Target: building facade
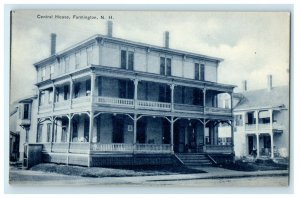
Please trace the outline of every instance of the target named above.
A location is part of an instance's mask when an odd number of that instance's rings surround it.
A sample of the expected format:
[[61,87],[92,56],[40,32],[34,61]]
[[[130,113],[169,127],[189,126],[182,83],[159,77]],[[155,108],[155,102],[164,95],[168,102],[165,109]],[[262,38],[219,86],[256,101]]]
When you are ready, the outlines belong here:
[[[272,77],[270,74],[267,79],[268,84],[266,89],[255,90],[247,91],[247,82],[243,81],[243,92],[234,94],[234,128],[235,150],[236,157],[253,156],[257,158],[275,158],[282,157],[287,158],[289,155],[289,90],[288,86],[274,87],[272,85]],[[228,135],[229,127],[220,127],[220,133]]]
[[169,33],[165,32],[165,47],[160,47],[112,37],[112,25],[109,21],[107,35],[96,35],[60,52],[56,53],[56,35],[51,33],[51,56],[34,64],[37,72],[37,99],[32,104],[32,117],[33,121],[30,128],[29,143],[43,145],[43,161],[50,162],[90,166],[140,164],[170,164],[177,160],[176,153],[200,153],[229,156],[233,156],[233,144],[227,145],[218,145],[218,129],[217,125],[221,122],[233,122],[232,108],[221,108],[218,104],[218,95],[227,93],[231,98],[234,86],[218,83],[217,74],[219,63],[223,60],[218,58],[176,50],[169,48]]

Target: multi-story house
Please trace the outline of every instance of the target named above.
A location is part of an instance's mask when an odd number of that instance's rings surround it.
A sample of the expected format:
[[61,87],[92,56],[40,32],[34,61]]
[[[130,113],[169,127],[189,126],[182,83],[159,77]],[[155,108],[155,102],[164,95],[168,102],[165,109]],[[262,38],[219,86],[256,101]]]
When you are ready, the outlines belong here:
[[233,119],[232,109],[218,107],[218,95],[226,93],[232,96],[234,86],[218,83],[217,75],[219,64],[223,59],[173,49],[169,48],[169,33],[165,32],[165,46],[161,47],[117,38],[112,36],[112,23],[108,22],[108,35],[95,35],[60,52],[56,53],[56,35],[51,33],[51,56],[34,64],[37,72],[37,80],[38,98],[36,104],[36,117],[31,129],[29,142],[43,145],[43,161],[90,166],[132,164],[170,164],[179,159],[176,153],[201,153],[222,156],[233,159],[233,145],[218,145],[218,123],[223,122],[231,123]]
[[[234,124],[235,153],[236,157],[253,156],[257,158],[264,157],[272,158],[281,157],[289,157],[289,90],[288,86],[272,87],[272,77],[270,74],[267,79],[267,88],[258,90],[247,90],[247,82],[243,81],[243,92],[233,94]],[[222,134],[227,133],[230,128],[222,125],[219,130]],[[224,104],[226,103],[224,99]]]

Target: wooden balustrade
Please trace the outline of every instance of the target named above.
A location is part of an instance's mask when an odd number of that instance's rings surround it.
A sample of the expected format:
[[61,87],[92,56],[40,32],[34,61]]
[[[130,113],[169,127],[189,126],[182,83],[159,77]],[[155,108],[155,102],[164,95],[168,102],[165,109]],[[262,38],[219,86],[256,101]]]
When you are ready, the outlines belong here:
[[62,101],[61,101],[54,103],[54,110],[64,110],[69,108],[70,100],[64,100]]
[[170,153],[171,151],[171,145],[169,144],[136,144],[135,151],[135,152],[139,153],[137,152],[148,153]]
[[137,103],[138,108],[141,109],[159,110],[171,111],[169,110],[171,110],[171,103],[159,102],[152,101],[138,100]]
[[116,98],[111,97],[107,97],[99,96],[100,97],[96,97],[96,103],[108,105],[112,105],[128,107],[134,107],[134,100],[132,99]]
[[231,111],[231,109],[224,108],[214,107],[205,107],[205,113],[214,114],[229,114],[233,113]]
[[132,152],[133,150],[133,144],[116,143],[106,144],[96,143],[92,143],[91,147],[91,151],[104,152]]

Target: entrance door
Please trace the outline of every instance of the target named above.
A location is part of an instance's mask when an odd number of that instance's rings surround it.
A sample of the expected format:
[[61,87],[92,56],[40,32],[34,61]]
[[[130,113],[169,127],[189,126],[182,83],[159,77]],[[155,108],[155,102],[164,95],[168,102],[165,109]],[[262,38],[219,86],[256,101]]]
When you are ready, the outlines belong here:
[[250,156],[253,152],[253,136],[248,136],[248,154],[250,154]]
[[190,126],[188,126],[187,129],[187,143],[186,141],[187,151],[190,152],[196,152],[196,131],[194,126],[192,125]]
[[115,143],[122,143],[124,142],[123,133],[124,127],[124,123],[123,119],[119,118],[113,117],[113,133],[112,142]]
[[138,122],[137,123],[137,143],[146,143],[146,125],[145,121],[141,120]]

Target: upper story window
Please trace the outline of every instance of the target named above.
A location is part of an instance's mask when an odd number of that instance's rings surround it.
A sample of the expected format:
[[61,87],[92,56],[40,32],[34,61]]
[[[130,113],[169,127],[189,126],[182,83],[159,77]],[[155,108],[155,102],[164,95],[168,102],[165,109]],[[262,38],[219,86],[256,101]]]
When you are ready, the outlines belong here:
[[171,58],[160,57],[160,74],[162,75],[171,76]]
[[54,68],[55,64],[54,63],[50,65],[50,77],[53,77],[54,73]]
[[42,67],[41,70],[41,79],[44,80],[45,80],[46,74],[46,67]]
[[124,69],[133,70],[134,66],[134,52],[131,51],[121,50],[121,68]]
[[75,55],[75,67],[77,70],[80,66],[81,57],[80,56],[80,52],[77,52]]
[[234,119],[235,126],[243,126],[243,119],[242,115],[236,115],[235,114]]
[[29,104],[24,104],[24,110],[23,115],[23,119],[29,119]]
[[92,49],[93,50],[92,46],[91,46],[87,48],[87,65],[93,64],[92,63],[93,55],[92,51],[93,53]]
[[205,65],[203,64],[195,63],[195,80],[200,80],[204,81],[205,79]]

